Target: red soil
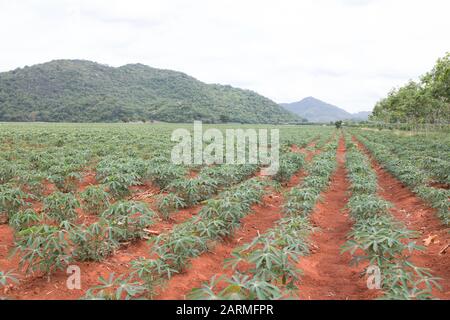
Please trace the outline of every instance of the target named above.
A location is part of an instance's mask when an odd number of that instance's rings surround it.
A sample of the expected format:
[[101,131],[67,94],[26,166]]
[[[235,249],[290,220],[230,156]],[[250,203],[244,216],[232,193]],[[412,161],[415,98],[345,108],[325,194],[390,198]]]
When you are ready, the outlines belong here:
[[[290,149],[291,149],[291,152],[305,152],[303,151],[307,148],[300,148],[300,147],[296,145],[292,145]],[[313,141],[312,143],[314,143]]]
[[337,152],[338,170],[333,174],[329,189],[321,194],[323,201],[318,204],[311,215],[311,222],[320,229],[311,235],[312,248],[310,256],[302,257],[298,266],[303,272],[299,289],[299,295],[301,299],[321,300],[326,299],[334,300],[355,299],[373,299],[380,293],[368,289],[364,278],[360,278],[360,273],[363,269],[362,265],[354,267],[350,267],[351,256],[348,252],[341,255],[341,249],[347,239],[347,234],[351,231],[352,223],[345,208],[349,195],[348,191],[349,183],[346,177],[345,160],[345,141],[341,138]]
[[197,170],[190,170],[188,173],[188,177],[192,179],[195,179],[199,174],[198,168]]
[[437,182],[433,182],[429,184],[430,187],[434,187],[435,188],[449,190],[450,188],[450,184],[441,183]]
[[[19,261],[19,257],[9,258],[10,252],[13,248],[14,234],[14,229],[9,226],[5,224],[0,226],[0,271],[9,271],[14,270],[17,268]],[[0,296],[7,293],[11,286],[7,286],[2,293],[0,291]]]
[[44,196],[48,196],[54,192],[58,190],[57,189],[55,185],[47,180],[44,180],[42,184],[43,188],[42,193]]
[[83,175],[83,177],[78,187],[78,192],[82,192],[88,187],[94,185],[98,185],[98,183],[96,179],[96,175],[95,172],[91,171],[89,171]]
[[431,269],[433,275],[442,279],[439,283],[442,287],[442,291],[434,290],[433,295],[442,299],[450,299],[450,249],[440,253],[444,248],[450,244],[449,228],[445,226],[437,216],[436,210],[430,207],[397,179],[387,171],[377,162],[364,145],[358,142],[359,148],[370,158],[373,169],[376,171],[378,177],[379,191],[379,195],[394,205],[394,207],[391,211],[394,217],[398,220],[403,222],[408,229],[418,231],[421,235],[417,241],[417,245],[424,245],[424,240],[430,237],[434,240],[427,246],[425,251],[415,251],[411,259],[414,264]]

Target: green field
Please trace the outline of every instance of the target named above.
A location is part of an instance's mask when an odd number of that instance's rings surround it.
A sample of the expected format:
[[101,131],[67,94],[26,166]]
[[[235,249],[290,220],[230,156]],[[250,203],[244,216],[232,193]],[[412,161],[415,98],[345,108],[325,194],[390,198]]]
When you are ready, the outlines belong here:
[[[171,133],[180,127],[190,129],[193,125],[157,124],[25,124],[1,123],[0,128],[0,248],[0,286],[7,288],[5,295],[10,298],[67,299],[181,298],[274,299],[302,296],[302,286],[307,286],[298,263],[315,259],[310,240],[322,227],[310,219],[322,211],[331,225],[345,210],[352,227],[339,235],[341,240],[332,243],[350,257],[364,250],[366,259],[380,268],[385,276],[377,295],[395,299],[432,298],[438,288],[433,271],[412,263],[404,252],[420,250],[406,243],[418,236],[413,229],[392,213],[391,208],[397,206],[380,193],[381,175],[370,162],[375,161],[424,204],[443,229],[449,223],[450,139],[444,133],[407,137],[393,133],[354,129],[337,129],[333,126],[264,126],[210,125],[203,128],[233,129],[266,128],[280,130],[280,168],[275,176],[261,176],[259,164],[226,165],[175,165],[170,160],[172,146]],[[82,289],[70,290],[65,287],[67,267],[77,265],[84,277]],[[195,284],[182,288],[176,287],[184,282]],[[443,278],[439,284],[448,286],[448,278]],[[439,270],[441,279],[449,274]],[[338,258],[339,254],[329,252],[330,256]],[[26,290],[32,284],[37,291]],[[256,226],[251,230],[247,229],[248,224]],[[359,270],[366,272],[363,263]],[[216,260],[209,260],[212,253]]]

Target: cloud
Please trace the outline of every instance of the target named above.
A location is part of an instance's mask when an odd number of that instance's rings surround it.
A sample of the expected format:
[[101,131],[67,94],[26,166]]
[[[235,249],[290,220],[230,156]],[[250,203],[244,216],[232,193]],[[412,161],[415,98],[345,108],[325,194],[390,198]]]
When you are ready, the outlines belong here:
[[436,59],[450,49],[448,39],[450,3],[446,0],[302,0],[245,0],[191,0],[129,0],[125,1],[99,0],[34,0],[12,1],[0,0],[0,72],[55,59],[70,58],[88,59],[115,66],[139,62],[155,67],[183,71],[205,82],[229,84],[254,90],[278,102],[296,101],[311,95],[343,107],[352,112],[368,110],[393,87],[415,78],[432,68]]

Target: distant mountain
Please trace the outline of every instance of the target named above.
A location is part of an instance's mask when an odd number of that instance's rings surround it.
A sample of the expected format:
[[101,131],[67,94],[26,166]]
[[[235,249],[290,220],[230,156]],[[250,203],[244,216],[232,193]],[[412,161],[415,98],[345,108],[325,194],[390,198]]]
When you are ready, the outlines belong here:
[[361,112],[355,113],[351,116],[353,116],[353,119],[358,120],[366,121],[372,113],[373,112],[363,111]]
[[152,68],[141,64],[126,65],[116,68],[84,60],[58,60],[0,74],[0,121],[37,121],[60,122],[105,122],[151,120],[174,122],[190,122],[196,119],[211,123],[224,122],[260,123],[289,123],[301,121],[301,118],[287,111],[274,102],[254,92],[216,84],[206,84],[180,72]]
[[336,106],[327,103],[313,97],[308,97],[298,102],[281,104],[285,109],[294,113],[308,120],[309,122],[326,123],[333,121],[346,120],[353,120],[358,121],[367,120],[367,119],[371,112],[359,112],[355,114],[352,114]]

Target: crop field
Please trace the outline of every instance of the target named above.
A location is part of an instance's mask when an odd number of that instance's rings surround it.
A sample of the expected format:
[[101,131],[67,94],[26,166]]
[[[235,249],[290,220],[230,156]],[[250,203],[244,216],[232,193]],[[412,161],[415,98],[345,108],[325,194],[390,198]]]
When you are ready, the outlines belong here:
[[[0,299],[69,299],[233,299],[265,300],[288,299],[450,299],[449,221],[450,175],[450,136],[437,133],[403,136],[387,131],[363,130],[356,128],[337,129],[333,126],[268,126],[280,130],[279,170],[273,176],[261,175],[263,167],[257,164],[176,165],[171,160],[171,133],[182,126],[191,131],[191,125],[159,124],[2,124],[0,128]],[[267,126],[215,125],[221,131],[231,128],[267,128]]]

